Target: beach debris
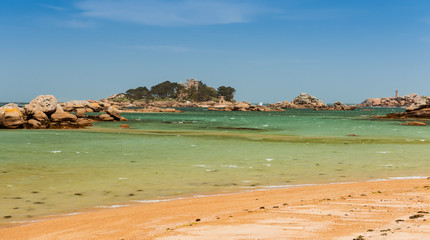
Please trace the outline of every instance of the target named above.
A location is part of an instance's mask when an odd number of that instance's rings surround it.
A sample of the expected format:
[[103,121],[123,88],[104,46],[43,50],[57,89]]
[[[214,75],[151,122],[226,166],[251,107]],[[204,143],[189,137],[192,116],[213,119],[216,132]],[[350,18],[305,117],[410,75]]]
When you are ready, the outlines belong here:
[[398,219],[394,221],[397,223],[401,222],[405,222],[404,221],[403,219]]
[[415,219],[424,217],[424,215],[422,214],[417,214],[409,216],[409,219]]
[[200,222],[201,220],[202,219],[198,218],[194,221],[196,222]]
[[418,211],[417,213],[425,214],[429,214],[429,212],[425,211]]
[[364,236],[360,235],[359,236],[353,239],[354,240],[365,240]]
[[8,218],[12,218],[12,216],[10,215],[6,215],[8,216],[4,216],[3,218],[8,219]]

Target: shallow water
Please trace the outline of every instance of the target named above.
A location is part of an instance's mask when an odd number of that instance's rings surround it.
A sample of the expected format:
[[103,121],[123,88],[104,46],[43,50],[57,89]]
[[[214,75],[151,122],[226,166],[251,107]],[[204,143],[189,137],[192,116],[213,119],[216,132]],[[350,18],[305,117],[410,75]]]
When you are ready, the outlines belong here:
[[35,217],[77,211],[98,206],[107,206],[115,204],[128,204],[132,201],[178,198],[196,195],[234,192],[261,188],[308,184],[357,181],[396,177],[426,176],[430,169],[430,127],[401,126],[398,121],[376,121],[368,116],[381,115],[402,109],[378,109],[374,111],[334,111],[290,110],[283,112],[208,112],[201,109],[184,109],[185,113],[146,113],[122,114],[129,119],[130,129],[119,129],[120,122],[110,122],[96,123],[93,128],[81,130],[0,130],[0,211],[3,222],[30,220]]

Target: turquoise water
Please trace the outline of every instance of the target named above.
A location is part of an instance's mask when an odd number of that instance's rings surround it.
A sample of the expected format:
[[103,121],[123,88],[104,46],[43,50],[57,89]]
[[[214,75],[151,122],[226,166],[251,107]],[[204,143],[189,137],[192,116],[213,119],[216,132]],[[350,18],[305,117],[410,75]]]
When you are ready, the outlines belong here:
[[358,181],[395,177],[427,176],[430,169],[430,127],[401,126],[399,121],[382,121],[369,117],[404,110],[400,109],[377,109],[373,111],[334,111],[288,110],[284,112],[209,112],[202,109],[184,109],[185,113],[146,113],[122,114],[127,118],[130,129],[120,129],[121,122],[99,122],[92,128],[81,130],[0,130],[0,210],[2,222],[24,221],[47,215],[67,213],[103,206],[130,204],[134,201],[145,201],[242,191],[256,189],[306,184]]

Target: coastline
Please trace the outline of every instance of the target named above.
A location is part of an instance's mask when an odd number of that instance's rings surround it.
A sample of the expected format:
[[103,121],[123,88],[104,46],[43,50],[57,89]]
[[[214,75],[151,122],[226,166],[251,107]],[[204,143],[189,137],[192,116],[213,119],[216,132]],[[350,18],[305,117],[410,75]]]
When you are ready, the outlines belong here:
[[[410,179],[372,181],[352,183],[342,183],[302,186],[270,190],[258,190],[233,194],[216,195],[137,204],[118,208],[97,209],[76,214],[70,214],[42,219],[42,221],[23,225],[0,228],[0,239],[201,239],[204,235],[206,239],[247,239],[252,238],[271,239],[275,238],[306,239],[317,237],[324,239],[352,239],[360,235],[374,239],[389,237],[389,239],[401,239],[407,236],[417,239],[430,233],[430,224],[426,221],[430,214],[425,213],[430,210],[430,179]],[[409,219],[410,215],[417,217]]]

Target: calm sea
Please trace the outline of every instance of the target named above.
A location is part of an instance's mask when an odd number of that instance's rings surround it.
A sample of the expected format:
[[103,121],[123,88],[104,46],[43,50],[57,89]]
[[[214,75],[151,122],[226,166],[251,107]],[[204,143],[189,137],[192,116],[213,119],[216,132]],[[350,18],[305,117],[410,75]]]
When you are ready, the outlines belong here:
[[402,109],[380,109],[372,111],[334,111],[288,110],[284,112],[209,112],[202,109],[184,109],[184,113],[148,113],[122,114],[127,118],[130,129],[120,129],[121,122],[99,122],[92,128],[81,130],[0,130],[0,212],[1,222],[28,221],[41,216],[68,213],[98,207],[112,207],[129,204],[135,201],[147,201],[245,191],[249,190],[312,184],[374,180],[387,178],[427,176],[430,171],[430,127],[402,126],[400,121],[386,121],[376,120],[370,116],[403,111]]

